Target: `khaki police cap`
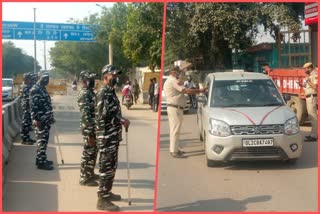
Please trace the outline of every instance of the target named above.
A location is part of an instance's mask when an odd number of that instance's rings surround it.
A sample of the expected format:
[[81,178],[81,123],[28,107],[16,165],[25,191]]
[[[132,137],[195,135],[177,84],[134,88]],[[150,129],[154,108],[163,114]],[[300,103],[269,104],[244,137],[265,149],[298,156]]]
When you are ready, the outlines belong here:
[[310,62],[306,63],[303,65],[303,69],[304,68],[312,67],[314,65]]
[[171,66],[170,71],[172,72],[173,71],[179,73],[181,73],[182,72],[179,67],[180,66]]

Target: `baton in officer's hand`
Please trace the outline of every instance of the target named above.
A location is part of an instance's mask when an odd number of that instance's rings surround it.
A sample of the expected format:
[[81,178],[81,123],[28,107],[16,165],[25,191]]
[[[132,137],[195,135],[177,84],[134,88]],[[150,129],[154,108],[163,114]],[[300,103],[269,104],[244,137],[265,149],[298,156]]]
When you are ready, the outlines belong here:
[[129,154],[128,141],[128,129],[129,123],[126,127],[125,125],[126,141],[126,149],[127,165],[127,169],[128,185],[128,203],[131,207],[132,202],[131,201],[131,187],[130,172]]
[[64,164],[64,161],[61,148],[59,137],[57,133],[55,124],[53,124],[54,128],[54,134],[56,137],[58,148],[60,155],[62,164]]

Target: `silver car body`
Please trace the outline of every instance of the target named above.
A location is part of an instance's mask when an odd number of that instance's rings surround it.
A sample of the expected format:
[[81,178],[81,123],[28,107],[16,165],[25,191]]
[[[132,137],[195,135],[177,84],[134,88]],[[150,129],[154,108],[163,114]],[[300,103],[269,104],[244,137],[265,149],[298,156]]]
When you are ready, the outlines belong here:
[[2,81],[2,100],[5,101],[9,101],[13,100],[14,96],[13,98],[13,79],[9,78],[3,78]]
[[[283,102],[283,105],[277,106],[228,107],[210,107],[209,104],[214,92],[212,86],[221,80],[255,80],[270,81],[271,79],[266,75],[256,73],[240,72],[221,72],[209,74],[206,79],[205,84],[209,90],[207,96],[208,103],[199,103],[197,115],[200,137],[205,141],[205,151],[208,162],[232,161],[247,160],[281,160],[296,159],[300,157],[302,152],[302,137],[298,126],[293,126],[298,128],[296,133],[290,135],[284,133],[284,126],[288,120],[294,121],[296,117],[294,112],[286,106],[284,101],[273,82],[268,85],[274,85],[276,93],[281,97],[279,102]],[[209,132],[213,125],[210,125],[212,119],[215,121],[222,121],[229,125],[230,136],[218,136],[214,135]]]
[[[161,113],[166,113],[167,111],[167,104],[166,97],[164,91],[162,86],[162,95],[161,108]],[[184,109],[184,112],[188,112],[190,109],[191,104],[189,98],[189,96],[187,95],[185,95],[186,103],[187,103]],[[163,76],[162,83],[162,85],[163,86],[168,77],[169,76]]]

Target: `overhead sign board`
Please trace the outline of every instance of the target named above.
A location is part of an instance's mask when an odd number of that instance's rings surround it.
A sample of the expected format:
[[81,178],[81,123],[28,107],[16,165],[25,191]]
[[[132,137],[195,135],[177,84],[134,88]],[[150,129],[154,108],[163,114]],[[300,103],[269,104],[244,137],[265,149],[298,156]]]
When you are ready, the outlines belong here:
[[309,25],[314,24],[318,22],[318,3],[316,2],[314,3],[305,3],[305,25]]
[[[39,40],[64,41],[74,41],[91,42],[95,42],[93,31],[97,29],[97,25],[72,24],[50,23],[41,23],[37,22],[36,25],[36,39]],[[34,22],[22,22],[6,21],[2,21],[2,39],[27,40],[34,40]]]

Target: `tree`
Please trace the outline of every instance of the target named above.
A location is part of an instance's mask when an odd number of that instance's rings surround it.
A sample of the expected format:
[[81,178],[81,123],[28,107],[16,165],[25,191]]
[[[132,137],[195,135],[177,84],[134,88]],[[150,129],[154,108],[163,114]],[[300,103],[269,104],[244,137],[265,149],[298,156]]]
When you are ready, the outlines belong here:
[[127,18],[127,25],[126,30],[123,37],[123,46],[125,55],[132,61],[134,65],[148,65],[153,71],[157,65],[160,68],[161,60],[162,28],[163,10],[163,3],[135,3],[129,5],[129,14]]
[[[17,74],[21,74],[29,72],[34,72],[34,58],[31,56],[24,54],[20,48],[15,47],[15,45],[11,42],[4,42],[2,45],[2,65],[3,77],[10,78],[11,78]],[[36,71],[40,71],[41,67],[37,61],[36,67]]]
[[[161,51],[162,14],[163,4],[156,3],[144,3],[136,4],[116,3],[110,8],[104,8],[101,18],[96,14],[91,15],[81,20],[70,19],[69,22],[74,23],[82,23],[100,26],[93,30],[97,43],[56,42],[55,46],[50,51],[51,60],[55,71],[60,72],[66,72],[76,76],[82,70],[100,71],[103,66],[108,63],[108,44],[111,43],[113,51],[113,65],[119,68],[125,73],[131,68],[136,65],[146,64],[153,68],[160,65]],[[136,13],[143,20],[143,23],[137,18]],[[137,34],[133,35],[132,31],[137,31]],[[147,29],[147,33],[140,33]]]
[[56,42],[54,47],[49,51],[52,63],[51,64],[55,69],[64,71],[73,75],[77,75],[83,70],[88,70],[98,73],[105,64],[107,59],[106,48],[101,45],[97,43],[77,42]]
[[125,56],[123,46],[123,36],[125,32],[127,24],[128,8],[127,4],[123,3],[115,3],[112,8],[104,8],[103,14],[100,20],[100,27],[96,34],[97,34],[97,41],[101,44],[107,48],[111,42],[113,51],[113,65],[121,69],[125,72],[129,69],[132,65],[131,61]]
[[[198,57],[202,58],[204,65],[202,69],[210,69],[219,67],[224,68],[231,66],[231,49],[244,50],[256,42],[255,39],[258,32],[259,26],[263,26],[265,32],[269,31],[272,36],[276,40],[280,29],[285,28],[295,32],[301,28],[301,22],[304,3],[181,3],[177,4],[171,3],[168,8],[167,32],[166,59],[169,59],[167,52],[172,57],[180,57],[193,58]],[[174,44],[175,38],[178,38],[176,44]],[[180,35],[183,31],[187,35]],[[184,9],[188,12],[183,14]],[[178,23],[180,28],[175,27]]]

